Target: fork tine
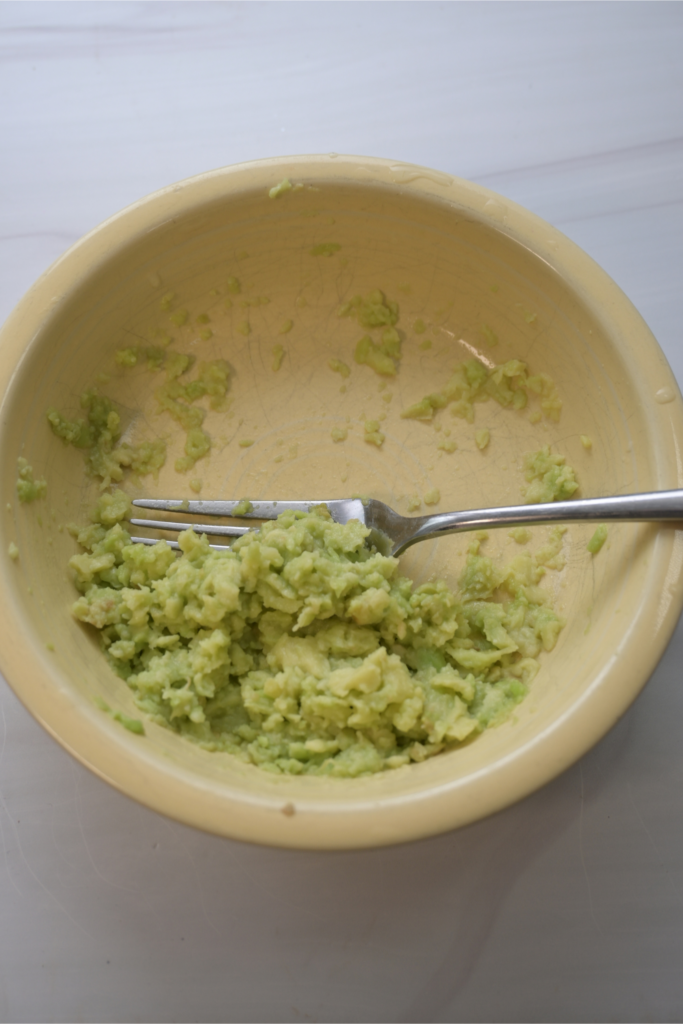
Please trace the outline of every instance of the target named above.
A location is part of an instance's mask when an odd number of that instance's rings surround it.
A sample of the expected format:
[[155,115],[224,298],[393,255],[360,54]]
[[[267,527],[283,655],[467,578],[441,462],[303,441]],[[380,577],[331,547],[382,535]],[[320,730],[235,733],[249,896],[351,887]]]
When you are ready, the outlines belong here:
[[[154,538],[130,536],[131,542],[134,543],[150,546],[157,544],[159,540]],[[174,550],[180,550],[180,544],[176,541],[164,539],[166,544]],[[210,544],[209,547],[215,550],[229,550],[229,545],[225,544],[218,545],[216,544]]]
[[235,513],[235,509],[244,501],[191,500],[175,499],[133,499],[133,505],[140,508],[182,514],[261,519],[276,519],[279,514],[287,510],[308,512],[311,507],[326,502],[320,501],[253,501],[251,511]]
[[129,519],[130,525],[137,527],[144,527],[175,532],[179,532],[191,529],[196,533],[220,536],[227,536],[231,537],[240,536],[250,531],[252,527],[221,524],[209,524],[181,523],[150,519]]
[[364,504],[358,499],[281,500],[277,501],[260,500],[251,502],[252,508],[247,512],[234,512],[243,501],[164,499],[134,499],[132,503],[136,507],[182,515],[197,515],[268,520],[274,520],[283,512],[289,510],[307,512],[317,505],[325,504],[332,516],[337,522],[346,522],[351,518],[357,518],[365,522]]

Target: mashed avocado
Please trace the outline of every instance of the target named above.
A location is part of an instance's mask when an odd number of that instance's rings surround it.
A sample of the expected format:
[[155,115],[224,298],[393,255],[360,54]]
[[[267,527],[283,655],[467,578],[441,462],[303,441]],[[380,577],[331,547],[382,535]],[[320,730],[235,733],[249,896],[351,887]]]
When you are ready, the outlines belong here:
[[[225,400],[229,385],[230,369],[225,359],[199,363],[194,378],[185,377],[194,366],[194,356],[182,352],[143,348],[118,349],[115,357],[117,364],[127,368],[135,367],[144,358],[146,369],[154,372],[164,367],[166,380],[155,392],[160,411],[168,413],[186,432],[185,455],[176,460],[175,467],[178,472],[186,472],[211,451],[211,437],[201,428],[207,411],[195,404],[201,399],[208,398],[210,410],[225,409]],[[47,418],[52,431],[66,443],[84,451],[88,475],[101,478],[103,488],[122,480],[126,470],[138,476],[156,474],[166,461],[166,442],[162,439],[144,441],[138,445],[121,442],[121,416],[114,403],[94,387],[83,392],[80,403],[86,414],[85,418],[69,419],[53,408],[48,410]]]
[[272,360],[271,367],[274,372],[276,372],[280,369],[285,353],[284,347],[280,344],[275,344],[272,349]]
[[569,499],[579,487],[573,468],[567,465],[564,456],[551,452],[550,446],[545,446],[538,451],[526,454],[524,458],[524,473],[529,486],[523,489],[525,503],[543,503]]
[[283,180],[268,190],[268,194],[271,199],[276,199],[287,192],[292,191],[297,191],[303,189],[303,183],[292,184],[288,178],[284,178]]
[[354,361],[360,365],[368,365],[380,375],[396,376],[401,346],[400,338],[395,328],[391,327],[383,331],[381,338],[378,342],[373,341],[370,335],[365,335],[358,341],[354,354]]
[[399,308],[397,303],[388,299],[380,289],[375,289],[364,298],[360,295],[356,295],[339,309],[338,313],[339,317],[354,317],[360,325],[366,328],[374,328],[393,327],[399,320]]
[[17,494],[20,502],[24,503],[28,503],[44,497],[47,491],[47,481],[41,478],[36,479],[32,467],[24,457],[18,457],[18,475],[16,483]]
[[[361,326],[367,329],[381,329],[381,334],[378,340],[374,340],[369,334],[365,334],[357,343],[354,354],[355,361],[360,365],[367,365],[383,376],[396,376],[401,355],[401,339],[395,326],[399,318],[399,308],[397,303],[387,298],[381,290],[375,289],[364,298],[358,294],[339,309],[339,317],[354,317]],[[340,372],[341,363],[336,366],[331,367]]]
[[144,725],[140,720],[132,718],[120,712],[112,710],[102,699],[97,699],[96,702],[98,706],[114,720],[120,723],[124,728],[133,733],[140,735],[145,735]]
[[385,435],[380,429],[380,421],[376,420],[366,420],[364,424],[364,441],[374,445],[377,447],[381,447],[385,439]]
[[546,374],[529,375],[527,364],[517,359],[510,360],[490,369],[478,359],[472,358],[456,366],[451,376],[441,391],[425,396],[403,410],[401,417],[431,422],[436,411],[449,406],[452,414],[473,424],[475,416],[475,403],[485,402],[491,398],[503,407],[521,410],[527,406],[529,393],[539,396],[540,411],[553,421],[559,420],[562,403],[553,380]]
[[335,358],[331,358],[328,364],[331,370],[340,374],[341,378],[348,378],[350,374],[350,369],[347,364],[340,360]]
[[95,389],[89,389],[81,397],[81,406],[86,412],[86,418],[70,420],[54,409],[48,409],[47,418],[52,431],[66,443],[84,450],[87,474],[101,478],[103,487],[122,480],[124,471],[128,469],[139,476],[157,472],[166,460],[166,443],[162,440],[146,441],[137,446],[119,442],[121,431],[120,416],[113,403]]
[[602,548],[607,538],[608,533],[608,529],[605,524],[601,524],[596,528],[587,545],[587,550],[593,555],[597,554]]
[[72,609],[76,618],[99,630],[109,663],[128,682],[140,710],[209,750],[224,750],[272,772],[358,777],[424,759],[470,739],[506,718],[524,695],[537,670],[539,652],[551,650],[563,625],[538,584],[546,568],[528,553],[517,554],[508,566],[497,565],[479,552],[480,540],[472,543],[456,593],[438,579],[417,587],[397,573],[398,562],[367,547],[368,530],[357,521],[342,526],[333,522],[324,506],[307,514],[287,512],[223,550],[210,549],[206,538],[187,530],[180,537],[180,558],[162,541],[153,546],[133,545],[122,523],[131,505],[127,496],[121,491],[101,496],[92,523],[77,536],[83,552],[70,560],[80,597]]

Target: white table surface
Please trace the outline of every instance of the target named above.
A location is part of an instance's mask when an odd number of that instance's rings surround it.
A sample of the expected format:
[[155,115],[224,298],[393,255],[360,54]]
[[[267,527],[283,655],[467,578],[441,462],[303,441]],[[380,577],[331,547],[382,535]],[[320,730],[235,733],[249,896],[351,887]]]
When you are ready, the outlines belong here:
[[[681,625],[641,698],[611,733],[577,765],[519,805],[471,827],[412,845],[357,853],[283,852],[210,837],[160,817],[115,792],[76,763],[40,729],[0,677],[0,1020],[5,1021],[680,1021],[683,1015],[683,629]],[[85,3],[1,3],[0,9],[0,320],[53,259],[91,227],[147,192],[206,169],[263,156],[330,151],[388,156],[471,178],[527,206],[563,230],[605,268],[641,310],[683,384],[681,305],[683,260],[683,9],[681,3],[537,4],[515,3]]]

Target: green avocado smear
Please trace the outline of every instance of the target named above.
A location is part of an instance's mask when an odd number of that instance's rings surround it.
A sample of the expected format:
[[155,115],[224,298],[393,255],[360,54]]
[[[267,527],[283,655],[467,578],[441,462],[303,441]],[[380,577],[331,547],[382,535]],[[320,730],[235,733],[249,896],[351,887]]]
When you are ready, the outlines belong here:
[[546,569],[539,557],[523,552],[504,565],[480,554],[480,540],[472,541],[456,591],[439,579],[417,586],[398,574],[398,559],[383,556],[366,544],[369,531],[358,521],[337,525],[322,506],[306,514],[287,512],[223,550],[211,549],[206,538],[187,530],[180,535],[180,557],[163,541],[149,547],[132,543],[123,523],[131,502],[121,490],[101,497],[90,524],[77,535],[82,550],[70,562],[80,596],[73,607],[74,617],[98,630],[110,665],[128,682],[138,709],[206,749],[225,751],[270,772],[355,777],[418,762],[463,743],[510,716],[539,668],[538,655],[553,648],[563,624],[539,583]]

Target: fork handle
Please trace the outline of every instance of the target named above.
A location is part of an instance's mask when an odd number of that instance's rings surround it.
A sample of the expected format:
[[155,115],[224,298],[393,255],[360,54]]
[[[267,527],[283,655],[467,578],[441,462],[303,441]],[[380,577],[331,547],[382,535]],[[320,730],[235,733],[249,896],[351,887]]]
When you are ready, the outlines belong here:
[[675,490],[538,504],[443,513],[406,519],[410,526],[405,532],[406,536],[396,540],[393,553],[397,554],[413,544],[428,537],[437,537],[467,530],[566,522],[583,522],[598,521],[607,523],[616,521],[667,522],[683,521],[683,490]]

